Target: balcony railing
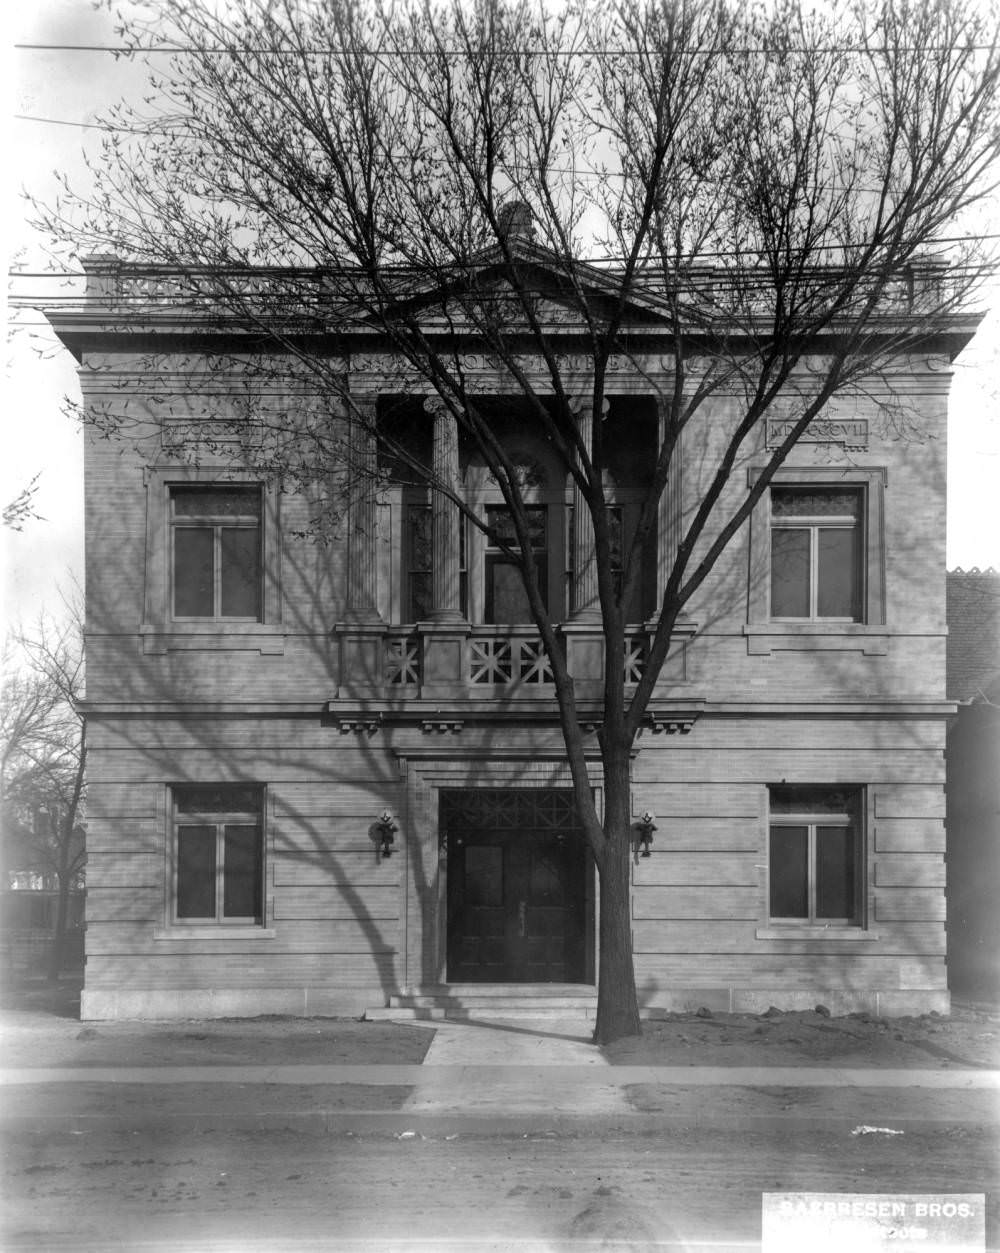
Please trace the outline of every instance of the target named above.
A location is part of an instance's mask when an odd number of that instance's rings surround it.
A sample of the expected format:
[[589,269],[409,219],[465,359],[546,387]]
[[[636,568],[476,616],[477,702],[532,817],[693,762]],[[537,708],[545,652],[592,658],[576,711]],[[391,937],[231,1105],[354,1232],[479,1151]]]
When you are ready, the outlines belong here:
[[540,639],[501,635],[473,637],[468,641],[467,662],[469,681],[476,684],[511,685],[517,683],[536,685],[553,683],[553,675],[550,662]]
[[[553,684],[554,678],[551,663],[540,638],[528,628],[500,631],[494,628],[471,628],[462,645],[462,674],[453,676],[456,681],[477,686],[509,687],[520,686],[538,687]],[[384,639],[382,672],[385,685],[392,688],[417,688],[424,682],[426,639],[418,632],[409,627],[405,632],[388,634]],[[648,653],[648,636],[643,632],[634,632],[626,637],[623,660],[625,683],[632,684],[641,681]]]
[[390,686],[402,686],[415,685],[421,683],[423,655],[422,642],[420,636],[407,634],[403,636],[390,636],[385,640],[383,661],[384,665],[383,672],[385,683]]

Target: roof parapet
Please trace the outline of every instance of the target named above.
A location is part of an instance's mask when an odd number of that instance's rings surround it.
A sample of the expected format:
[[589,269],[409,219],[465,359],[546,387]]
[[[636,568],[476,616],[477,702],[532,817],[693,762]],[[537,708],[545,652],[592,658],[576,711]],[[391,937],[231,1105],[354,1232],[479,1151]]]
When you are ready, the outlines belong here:
[[80,260],[86,279],[85,300],[88,307],[97,305],[112,307],[117,304],[120,295],[123,261],[114,253],[92,253],[81,256]]

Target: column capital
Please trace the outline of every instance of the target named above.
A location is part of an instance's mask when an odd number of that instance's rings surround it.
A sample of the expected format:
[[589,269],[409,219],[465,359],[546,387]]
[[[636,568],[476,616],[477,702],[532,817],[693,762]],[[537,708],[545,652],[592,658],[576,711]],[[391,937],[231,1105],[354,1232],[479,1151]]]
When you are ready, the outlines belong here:
[[455,416],[453,410],[446,400],[436,393],[425,396],[422,407],[425,412],[436,418],[441,415]]
[[[592,393],[582,393],[567,398],[567,404],[570,411],[578,420],[593,415],[594,409]],[[600,414],[602,419],[607,418],[610,407],[610,399],[606,394],[602,399]]]

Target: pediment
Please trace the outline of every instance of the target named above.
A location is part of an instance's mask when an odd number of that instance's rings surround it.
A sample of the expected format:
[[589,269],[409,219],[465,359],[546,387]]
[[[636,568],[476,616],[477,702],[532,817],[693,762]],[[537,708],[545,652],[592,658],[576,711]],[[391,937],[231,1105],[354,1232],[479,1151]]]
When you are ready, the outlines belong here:
[[[417,280],[409,293],[399,301],[400,312],[411,316],[418,311],[422,324],[461,329],[495,323],[506,329],[526,320],[524,304],[510,272],[511,264],[491,249],[461,274]],[[616,314],[621,304],[621,284],[614,274],[585,263],[575,263],[572,283],[564,266],[545,250],[530,244],[519,248],[513,263],[517,271],[517,282],[530,293],[531,309],[542,327],[583,328],[587,320],[580,301],[586,301],[586,313],[599,322]],[[664,300],[649,288],[638,288],[625,299],[623,326],[664,324],[668,312]]]

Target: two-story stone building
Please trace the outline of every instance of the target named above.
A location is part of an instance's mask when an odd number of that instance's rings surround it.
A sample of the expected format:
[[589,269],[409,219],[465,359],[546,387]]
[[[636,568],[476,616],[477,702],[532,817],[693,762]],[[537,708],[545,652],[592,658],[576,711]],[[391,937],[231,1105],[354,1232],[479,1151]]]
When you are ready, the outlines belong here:
[[[337,541],[322,545],[310,536],[310,500],[234,462],[233,436],[198,439],[217,413],[232,419],[243,401],[228,328],[174,307],[141,269],[90,260],[86,305],[50,315],[62,342],[78,357],[86,406],[128,414],[134,439],[108,441],[91,429],[86,449],[87,702],[90,754],[85,1018],[283,1013],[358,1014],[394,1003],[442,1006],[592,1002],[599,937],[594,868],[578,832],[549,669],[512,563],[440,493],[401,483],[356,488]],[[957,316],[811,426],[679,624],[633,757],[633,815],[655,814],[652,850],[636,845],[630,895],[636,975],[642,1009],[812,1007],[896,1014],[946,1008],[943,747],[946,727],[944,500],[949,365],[976,322]],[[574,675],[582,718],[601,721],[600,620],[594,615],[585,528],[574,526],[574,487],[530,422],[520,389],[484,354],[469,349],[463,366],[523,475],[531,520],[532,557]],[[505,507],[494,480],[447,412],[372,331],[359,330],[336,345],[353,404],[409,442],[501,534]],[[671,384],[672,356],[666,333],[633,296],[634,350],[609,362],[607,413],[579,417],[605,426],[617,527],[628,536],[660,435],[659,395]],[[650,616],[732,399],[720,391],[676,457],[623,662],[627,678],[641,674]],[[549,328],[570,383],[586,393],[589,367],[565,315]],[[744,494],[786,420],[779,402],[728,490]],[[917,438],[904,439],[883,418],[882,400],[904,397]],[[165,411],[200,449],[183,455]],[[544,364],[526,352],[523,368],[543,386]],[[602,778],[595,736],[591,780],[599,799]]]

